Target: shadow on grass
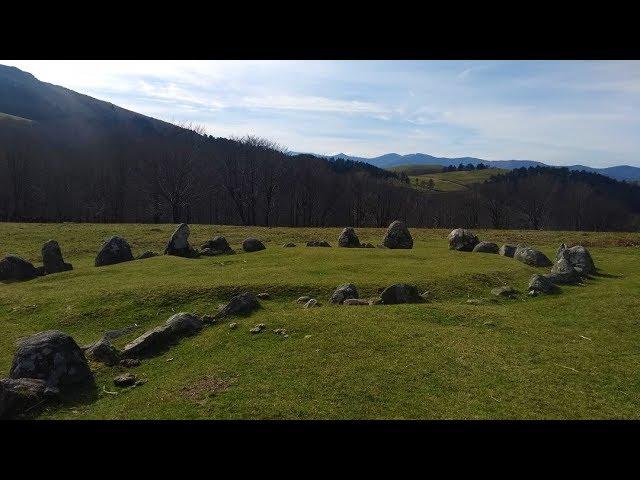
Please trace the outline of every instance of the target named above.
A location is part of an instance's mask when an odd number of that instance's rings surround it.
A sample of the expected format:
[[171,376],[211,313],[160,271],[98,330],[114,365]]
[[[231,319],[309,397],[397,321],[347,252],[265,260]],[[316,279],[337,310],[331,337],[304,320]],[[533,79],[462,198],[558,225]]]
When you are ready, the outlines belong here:
[[94,403],[99,397],[99,390],[94,379],[86,385],[70,388],[65,391],[61,392],[59,396],[51,399],[44,399],[31,407],[22,414],[15,419],[27,419],[25,420],[35,419],[46,410],[54,411],[63,408],[70,408]]
[[624,278],[620,275],[612,274],[603,272],[599,270],[597,271],[589,277],[595,279],[600,278]]

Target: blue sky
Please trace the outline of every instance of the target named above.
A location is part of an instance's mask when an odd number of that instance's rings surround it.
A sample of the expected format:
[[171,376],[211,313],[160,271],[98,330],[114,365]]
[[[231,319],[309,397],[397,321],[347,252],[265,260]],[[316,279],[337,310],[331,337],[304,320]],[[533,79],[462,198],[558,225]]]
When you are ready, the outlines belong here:
[[34,74],[38,79],[63,86],[159,119],[198,122],[213,136],[256,135],[269,138],[293,151],[327,154],[344,153],[368,157],[394,152],[403,154],[420,152],[440,156],[472,156],[491,160],[510,159],[530,159],[556,165],[581,164],[600,167],[622,164],[640,166],[640,61],[200,61],[0,61],[4,65],[13,65]]

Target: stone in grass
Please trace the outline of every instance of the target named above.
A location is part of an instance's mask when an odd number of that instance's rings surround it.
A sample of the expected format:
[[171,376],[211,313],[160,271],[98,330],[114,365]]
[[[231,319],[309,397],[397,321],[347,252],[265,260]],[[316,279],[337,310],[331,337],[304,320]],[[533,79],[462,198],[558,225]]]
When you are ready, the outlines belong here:
[[120,360],[120,351],[112,345],[109,341],[103,338],[90,346],[85,351],[85,356],[90,360],[112,366],[118,364]]
[[39,272],[33,264],[16,255],[11,254],[4,257],[0,262],[0,281],[7,280],[27,280],[39,276]]
[[270,300],[271,298],[271,297],[268,293],[264,292],[256,295],[257,298],[261,300]]
[[261,333],[261,332],[265,330],[266,327],[265,324],[260,323],[262,324],[257,324],[254,328],[250,329],[250,333],[255,334]]
[[134,258],[132,254],[130,245],[124,238],[117,236],[113,236],[106,241],[105,241],[97,255],[94,263],[96,267],[115,264],[133,260]]
[[146,251],[135,258],[138,260],[140,260],[154,257],[158,256],[158,254],[152,251]]
[[242,247],[245,252],[254,252],[266,249],[265,245],[259,240],[258,240],[254,238],[248,238],[243,241],[242,246]]
[[335,290],[330,299],[330,302],[336,304],[342,304],[345,300],[350,299],[355,299],[359,298],[356,286],[351,283],[340,285],[336,290]]
[[134,385],[137,381],[137,377],[130,373],[125,373],[114,378],[113,381],[114,385],[118,387],[126,387]]
[[253,311],[260,308],[260,304],[256,296],[250,292],[245,292],[232,297],[229,301],[216,316],[219,317],[233,315],[247,315]]
[[309,296],[300,296],[296,301],[296,303],[301,304],[305,304],[312,298]]
[[361,246],[359,239],[353,227],[345,227],[342,231],[338,239],[338,243],[340,247],[353,248],[357,248]]
[[592,258],[589,252],[585,247],[578,245],[569,248],[563,242],[556,253],[556,261],[557,261],[564,257],[579,274],[585,276],[596,272],[596,268]]
[[284,248],[289,248],[296,247],[296,244],[291,242],[288,242],[284,244],[283,245]]
[[499,248],[497,244],[493,242],[481,241],[474,247],[472,251],[478,253],[485,253],[498,254]]
[[348,299],[347,299],[341,304],[345,305],[352,306],[369,305],[370,304],[368,300],[364,299],[352,298]]
[[458,228],[451,231],[448,236],[449,249],[453,250],[462,251],[472,251],[479,242],[478,237],[469,229]]
[[139,359],[131,358],[125,358],[120,360],[119,365],[124,368],[134,368],[140,366],[141,362]]
[[309,308],[319,307],[322,305],[315,299],[311,298],[304,304],[304,308],[308,309]]
[[552,264],[551,260],[543,253],[530,247],[518,246],[513,256],[513,258],[526,264],[531,266],[538,267],[544,267],[551,266]]
[[60,247],[57,241],[53,240],[48,240],[43,246],[41,250],[44,270],[46,274],[59,273],[59,272],[68,271],[73,269],[72,265],[64,262]]
[[327,241],[311,240],[312,241],[308,241],[306,244],[307,247],[331,247],[331,246]]
[[213,251],[220,252],[219,254],[235,253],[224,236],[217,236],[210,240],[209,240],[201,245],[201,249]]
[[413,239],[406,225],[402,221],[396,220],[391,223],[388,228],[383,239],[383,244],[386,248],[393,249],[411,249],[413,246]]
[[476,305],[482,305],[486,303],[485,299],[471,298],[466,301],[467,304]]
[[509,257],[513,257],[517,248],[515,245],[505,244],[500,247],[499,251],[499,255]]
[[278,335],[282,335],[283,336],[288,337],[288,331],[284,328],[278,328],[273,330],[273,333]]
[[193,335],[199,332],[203,327],[202,319],[190,313],[181,312],[176,314],[171,317],[162,325],[148,331],[125,346],[122,355],[125,357],[135,357],[155,354],[185,336]]
[[165,255],[170,255],[188,258],[198,257],[198,253],[190,246],[188,239],[190,235],[190,227],[185,223],[181,223],[173,233],[164,251]]
[[406,284],[394,284],[384,289],[381,295],[381,299],[382,303],[387,305],[392,304],[415,303],[424,303],[425,301],[420,295],[417,288],[415,286]]
[[534,274],[529,281],[528,288],[529,292],[544,293],[552,293],[556,288],[552,281],[544,275]]
[[229,328],[232,330],[233,330],[237,329],[238,325],[236,322],[232,322],[229,324]]
[[517,292],[513,287],[509,286],[499,286],[501,287],[496,287],[491,289],[491,293],[496,296],[510,298],[514,298],[517,293]]
[[56,398],[59,392],[56,388],[50,388],[44,380],[31,378],[23,378],[15,379],[8,378],[0,380],[0,419],[6,419],[15,418],[43,404],[45,401]]

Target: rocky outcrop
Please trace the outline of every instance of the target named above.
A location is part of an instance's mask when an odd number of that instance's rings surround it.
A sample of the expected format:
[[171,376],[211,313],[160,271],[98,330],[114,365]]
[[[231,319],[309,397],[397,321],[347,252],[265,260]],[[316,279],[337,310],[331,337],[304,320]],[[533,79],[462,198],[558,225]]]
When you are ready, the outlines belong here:
[[415,303],[424,303],[425,301],[420,295],[418,290],[415,286],[406,284],[394,284],[384,289],[380,295],[382,304],[392,304]]
[[551,260],[543,253],[537,250],[527,247],[522,246],[518,246],[514,254],[513,258],[526,264],[531,266],[538,267],[547,267],[552,265]]
[[10,372],[10,377],[14,379],[23,378],[31,378],[43,380],[48,386],[59,388],[92,383],[93,377],[84,354],[71,336],[59,331],[52,330],[38,333],[19,342]]
[[16,255],[10,254],[0,260],[0,281],[9,280],[28,280],[36,277],[40,275],[40,273],[33,264]]
[[198,256],[198,253],[190,246],[188,239],[190,235],[190,228],[186,223],[182,223],[175,230],[166,246],[164,253],[166,255],[170,255],[188,258],[193,258]]
[[340,247],[351,248],[357,248],[361,246],[359,239],[353,227],[347,227],[343,229],[338,238],[338,244]]
[[481,241],[473,248],[473,252],[485,253],[498,254],[499,248],[497,244],[492,242],[485,241]]
[[106,241],[102,246],[96,257],[95,262],[95,267],[110,265],[130,261],[134,259],[132,253],[131,248],[127,241],[123,238],[118,236],[113,236]]
[[345,300],[350,299],[355,299],[359,298],[356,286],[354,284],[348,283],[340,286],[335,290],[330,299],[330,302],[336,304],[342,304]]
[[243,241],[242,246],[243,250],[246,252],[253,252],[263,250],[266,248],[264,244],[259,240],[254,238],[248,238]]
[[448,236],[449,249],[460,251],[473,251],[474,247],[480,242],[478,238],[471,230],[460,228],[452,230]]
[[41,250],[45,274],[50,274],[68,271],[73,269],[72,265],[64,262],[60,247],[57,241],[53,240],[48,240],[43,246]]
[[406,225],[402,221],[396,220],[390,224],[383,239],[383,245],[388,248],[393,249],[411,249],[413,246],[413,239]]

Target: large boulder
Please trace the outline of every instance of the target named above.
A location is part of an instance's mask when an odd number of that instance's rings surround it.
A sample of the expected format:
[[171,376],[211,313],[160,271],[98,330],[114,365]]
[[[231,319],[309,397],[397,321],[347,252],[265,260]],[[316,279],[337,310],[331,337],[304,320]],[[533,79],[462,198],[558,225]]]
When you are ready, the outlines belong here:
[[182,312],[174,315],[167,320],[165,324],[154,328],[146,332],[125,346],[122,353],[122,357],[135,357],[152,355],[166,348],[171,344],[176,342],[182,337],[194,335],[200,331],[203,327],[203,321],[198,317],[189,313]]
[[15,379],[8,378],[0,380],[0,419],[6,419],[15,418],[41,404],[46,400],[57,397],[57,389],[50,388],[45,381],[40,379],[26,378]]
[[209,255],[224,254],[228,254],[235,253],[224,236],[217,236],[210,240],[209,240],[201,245],[202,249],[207,251]]
[[414,303],[421,303],[425,302],[424,298],[420,295],[418,290],[415,286],[406,284],[394,284],[384,289],[380,296],[382,304],[391,304]]
[[554,284],[544,275],[534,274],[530,279],[528,286],[528,291],[533,291],[539,293],[552,293],[556,288]]
[[596,272],[596,268],[592,258],[589,252],[585,247],[578,245],[569,248],[563,242],[559,248],[556,255],[556,261],[565,256],[570,264],[574,267],[577,272],[582,275],[589,275]]
[[492,242],[485,241],[481,241],[474,247],[472,251],[474,252],[487,253],[498,254],[499,248],[497,244]]
[[537,250],[527,247],[522,246],[518,246],[514,254],[513,258],[526,264],[531,266],[538,267],[547,267],[552,265],[551,260],[543,253]]
[[509,257],[513,257],[517,248],[517,246],[508,244],[505,244],[500,247],[499,251],[499,255]]
[[111,236],[102,246],[96,257],[95,262],[96,267],[115,264],[133,260],[134,258],[129,243],[124,238],[117,236]]
[[107,339],[103,338],[86,348],[84,352],[86,358],[95,362],[99,362],[111,366],[118,364],[120,360],[120,351],[112,345]]
[[353,227],[345,227],[339,236],[338,241],[339,246],[342,247],[352,248],[356,247],[356,248],[361,246],[359,239]]
[[448,236],[449,249],[460,251],[473,251],[474,247],[480,242],[478,238],[471,230],[460,228],[452,230]]
[[246,252],[253,252],[263,250],[266,248],[264,244],[259,240],[254,238],[248,238],[243,241],[242,246],[243,250]]
[[307,248],[308,247],[331,247],[331,246],[327,241],[315,240],[311,240],[306,243]]
[[10,254],[0,260],[0,281],[7,280],[27,280],[39,276],[39,272],[33,264],[16,255]]
[[32,378],[44,380],[49,386],[58,388],[93,383],[93,377],[83,352],[71,336],[59,331],[52,330],[38,333],[19,342],[10,372],[10,377],[15,379],[22,378]]
[[166,246],[164,253],[166,255],[170,255],[188,258],[192,258],[197,256],[197,252],[192,248],[188,241],[190,233],[190,228],[186,223],[182,223],[175,230]]
[[355,299],[359,298],[356,286],[354,284],[348,283],[340,286],[335,290],[330,299],[330,302],[336,304],[342,304],[345,300],[350,299]]
[[230,300],[215,317],[219,317],[233,315],[247,315],[253,311],[260,308],[260,302],[254,294],[250,292],[244,292],[238,295],[233,296]]
[[413,246],[413,239],[406,225],[402,221],[396,220],[390,224],[383,239],[383,245],[388,248],[393,249],[411,249]]
[[53,240],[48,240],[43,246],[41,250],[45,274],[49,274],[72,270],[73,268],[71,264],[64,262],[60,247],[57,241]]

